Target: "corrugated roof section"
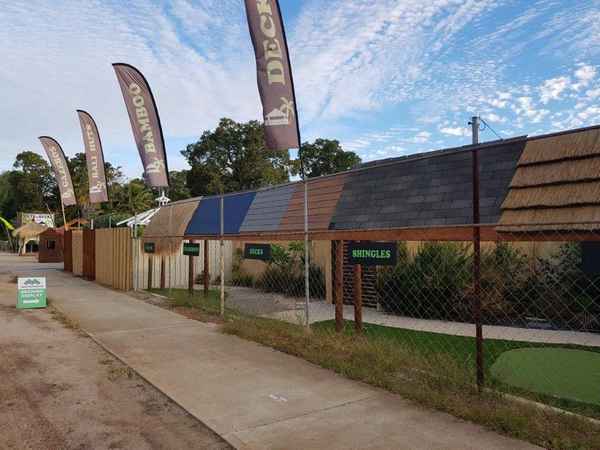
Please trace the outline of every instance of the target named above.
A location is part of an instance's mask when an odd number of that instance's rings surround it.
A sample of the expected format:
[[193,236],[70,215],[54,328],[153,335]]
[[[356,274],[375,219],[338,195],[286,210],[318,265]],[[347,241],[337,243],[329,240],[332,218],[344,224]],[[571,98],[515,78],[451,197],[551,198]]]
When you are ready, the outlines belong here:
[[[327,230],[330,226],[331,220],[341,194],[344,189],[344,184],[348,174],[344,173],[333,176],[311,179],[308,183],[308,221],[310,230]],[[304,229],[304,183],[296,183],[294,191],[290,199],[288,207],[281,221],[279,231],[285,232],[292,231],[299,231]]]
[[[211,197],[202,199],[199,204],[187,226],[185,234],[189,236],[198,235],[220,235],[220,197]],[[238,234],[241,226],[252,203],[255,197],[256,192],[249,192],[240,194],[226,195],[224,199],[224,234]]]
[[278,231],[282,219],[288,207],[289,202],[296,189],[296,184],[285,185],[258,191],[240,228],[241,233]]
[[498,231],[536,231],[598,228],[599,226],[583,222],[596,222],[600,217],[600,137],[600,128],[596,127],[534,138],[528,140],[511,184],[510,191],[502,206],[503,211]]
[[[331,225],[332,229],[365,229],[466,224],[472,223],[472,156],[469,150],[464,148],[456,151],[437,152],[422,157],[401,159],[395,162],[375,166],[349,173],[345,188],[339,202]],[[480,211],[482,223],[496,223],[500,215],[500,208],[524,145],[524,138],[484,145],[479,148],[480,156]]]

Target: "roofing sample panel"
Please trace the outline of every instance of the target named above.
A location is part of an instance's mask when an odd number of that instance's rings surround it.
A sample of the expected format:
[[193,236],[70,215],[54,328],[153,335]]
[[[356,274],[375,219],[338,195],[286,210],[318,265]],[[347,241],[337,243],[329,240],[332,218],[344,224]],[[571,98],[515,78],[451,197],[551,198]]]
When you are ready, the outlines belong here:
[[[472,223],[472,157],[470,149],[457,151],[438,152],[430,156],[402,160],[349,173],[345,188],[338,205],[331,225],[332,229],[361,229],[468,224]],[[482,223],[496,223],[500,214],[500,206],[505,196],[523,147],[524,139],[484,146],[479,149],[480,163],[480,214]]]
[[[201,200],[188,225],[186,231],[186,235],[216,235],[220,234],[220,197],[211,197]],[[249,192],[240,194],[226,195],[224,199],[224,234],[237,234],[255,196],[256,192]]]
[[[348,176],[345,172],[341,174],[308,180],[308,220],[309,230],[325,230],[329,229],[332,217]],[[292,195],[286,212],[281,221],[279,231],[285,232],[290,231],[299,231],[304,229],[304,183],[298,183],[294,185],[295,189]]]
[[289,202],[296,188],[296,184],[289,184],[281,186],[258,191],[248,211],[240,229],[240,233],[245,233],[269,231],[277,231],[284,214],[288,207]]
[[181,237],[183,237],[190,219],[196,210],[200,200],[194,199],[173,203],[162,207],[158,209],[144,229],[143,242],[153,242],[155,245],[155,252],[158,254],[170,254],[178,252],[181,244]]
[[600,220],[600,155],[600,128],[578,130],[532,139],[528,141],[511,184],[510,192],[502,205],[502,215],[498,231],[532,231],[598,228],[598,224],[572,224],[572,222],[595,222]]

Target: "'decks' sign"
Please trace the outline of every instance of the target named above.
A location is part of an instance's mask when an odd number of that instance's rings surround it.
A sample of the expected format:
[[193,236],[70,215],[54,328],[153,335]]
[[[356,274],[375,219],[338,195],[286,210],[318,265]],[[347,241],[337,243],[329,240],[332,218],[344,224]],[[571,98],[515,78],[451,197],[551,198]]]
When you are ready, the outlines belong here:
[[17,309],[43,308],[47,306],[46,299],[46,277],[18,277],[18,284]]
[[200,244],[192,243],[184,243],[183,246],[183,255],[188,256],[199,256],[200,254]]
[[245,244],[244,258],[248,259],[252,259],[265,261],[269,261],[271,258],[271,246],[268,244]]
[[348,260],[350,265],[379,266],[393,266],[397,264],[397,248],[395,242],[376,242],[362,241],[360,242],[350,242],[348,248]]

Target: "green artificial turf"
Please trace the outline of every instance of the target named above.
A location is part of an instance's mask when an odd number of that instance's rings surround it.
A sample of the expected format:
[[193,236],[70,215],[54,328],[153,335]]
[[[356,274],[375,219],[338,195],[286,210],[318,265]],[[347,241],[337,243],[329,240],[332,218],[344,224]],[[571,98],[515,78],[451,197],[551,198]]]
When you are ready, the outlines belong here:
[[581,350],[554,347],[552,348],[524,348],[508,351],[499,356],[491,368],[491,374],[497,379],[509,385],[546,395],[600,405],[600,353]]
[[[562,408],[594,416],[600,418],[600,403],[591,399],[600,397],[600,377],[597,372],[600,368],[600,347],[585,347],[569,345],[556,345],[495,339],[484,339],[483,349],[486,384],[502,391],[524,396]],[[468,374],[475,374],[476,351],[475,338],[469,337],[403,329],[364,323],[364,336],[371,340],[393,341],[424,356],[439,354],[450,357],[465,368]],[[522,368],[520,359],[511,355],[519,355],[521,350],[534,351],[541,350],[546,361],[537,365],[528,365]],[[335,331],[335,321],[330,320],[313,324],[313,329],[331,332]],[[577,359],[578,364],[561,357],[569,351],[574,351],[585,356],[590,356],[589,362],[584,358]],[[345,321],[344,334],[354,334],[354,321]],[[560,372],[549,366],[552,360],[564,368]],[[592,389],[596,389],[595,397],[588,395]],[[595,369],[596,377],[590,375]],[[590,383],[596,386],[590,388]],[[548,372],[554,373],[548,376]]]

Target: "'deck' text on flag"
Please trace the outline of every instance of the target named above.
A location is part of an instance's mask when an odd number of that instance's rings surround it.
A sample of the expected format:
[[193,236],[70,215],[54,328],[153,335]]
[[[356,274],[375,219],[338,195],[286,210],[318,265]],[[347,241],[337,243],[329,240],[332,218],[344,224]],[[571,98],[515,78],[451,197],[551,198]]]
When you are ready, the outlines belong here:
[[84,144],[88,174],[89,188],[89,197],[90,203],[100,203],[108,201],[107,187],[104,166],[104,160],[102,147],[98,129],[94,120],[87,112],[81,110],[77,110],[82,132]]
[[153,187],[169,187],[169,180],[165,146],[160,120],[155,102],[149,86],[143,75],[133,66],[118,63],[113,65],[124,99],[130,120],[134,136],[142,162],[147,182]]
[[76,205],[76,199],[70,174],[64,153],[58,142],[52,138],[47,136],[43,136],[39,138],[49,159],[58,185],[62,203],[65,206]]
[[268,148],[272,150],[286,150],[292,148],[299,148],[295,96],[293,87],[291,69],[281,14],[277,0],[245,0],[245,5],[250,33],[255,53],[257,70],[257,79],[260,96],[262,101],[266,143]]

